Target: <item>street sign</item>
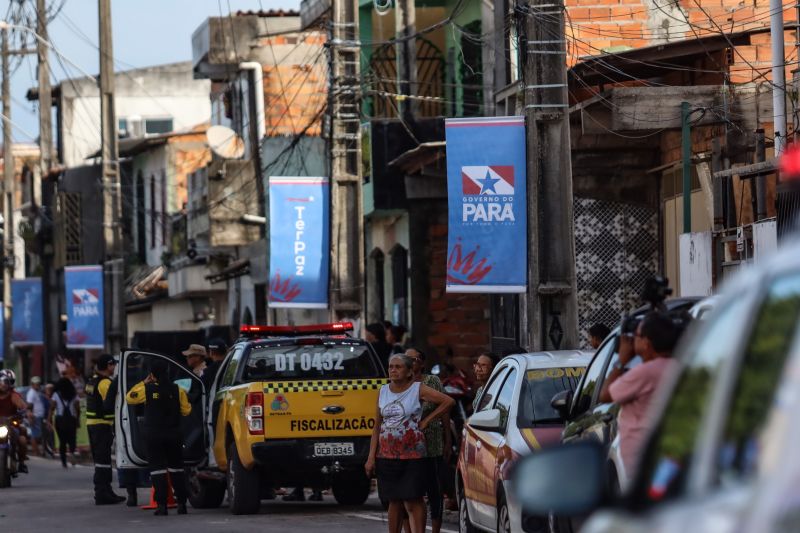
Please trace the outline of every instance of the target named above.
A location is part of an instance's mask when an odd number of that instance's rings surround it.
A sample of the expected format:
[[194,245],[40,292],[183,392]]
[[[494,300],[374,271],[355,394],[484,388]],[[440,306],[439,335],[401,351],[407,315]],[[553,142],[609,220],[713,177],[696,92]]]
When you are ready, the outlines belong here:
[[269,178],[270,266],[268,305],[273,308],[315,308],[324,309],[328,307],[329,263],[330,258],[329,217],[329,179],[320,177],[273,177]]
[[103,349],[105,341],[103,279],[103,267],[99,265],[89,266],[65,267],[65,297],[67,316],[67,348],[74,349]]
[[527,218],[525,117],[489,117],[491,118],[446,119],[447,170],[449,217],[447,272],[446,291],[456,293],[522,293],[526,291],[527,279]]
[[16,279],[11,281],[12,299],[12,334],[11,343],[16,346],[29,346],[42,345],[44,341],[43,324],[42,289],[41,278]]

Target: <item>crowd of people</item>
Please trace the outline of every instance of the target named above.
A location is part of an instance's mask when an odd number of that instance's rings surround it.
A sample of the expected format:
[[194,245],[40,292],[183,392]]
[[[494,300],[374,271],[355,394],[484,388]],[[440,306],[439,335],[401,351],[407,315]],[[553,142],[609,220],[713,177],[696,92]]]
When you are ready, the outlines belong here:
[[[426,373],[427,357],[422,350],[408,346],[408,332],[404,327],[385,323],[368,324],[365,335],[388,370],[389,382],[380,389],[366,473],[377,476],[380,500],[388,510],[390,531],[424,532],[427,519],[426,499],[433,533],[441,528],[454,445],[450,413],[456,401],[445,393],[441,377]],[[120,472],[120,485],[127,489],[127,498],[114,493],[112,486],[112,444],[114,437],[114,399],[117,395],[116,358],[104,353],[95,362],[93,375],[82,392],[74,386],[75,379],[64,375],[57,381],[43,386],[41,378],[33,377],[24,398],[14,390],[15,376],[10,370],[0,371],[0,418],[24,411],[27,415],[29,432],[20,436],[20,472],[27,472],[25,452],[29,441],[33,454],[42,455],[53,448],[52,434],[57,435],[59,459],[64,468],[76,463],[76,438],[81,418],[81,396],[86,398],[85,416],[94,467],[95,504],[116,504],[127,499],[128,505],[136,506],[136,488],[142,485],[141,472]],[[642,318],[629,318],[621,324],[618,358],[600,393],[600,401],[620,404],[619,429],[623,459],[626,466],[634,466],[646,427],[646,413],[660,378],[674,365],[671,355],[681,331],[669,316],[654,311]],[[145,378],[126,393],[129,405],[142,404],[147,432],[150,477],[155,490],[156,514],[166,514],[167,491],[166,474],[180,478],[182,472],[179,421],[191,411],[186,392],[167,379],[167,365],[154,364]],[[448,360],[439,367],[442,379],[463,382],[474,411],[483,390],[500,358],[484,351],[475,358],[471,375]],[[220,339],[212,339],[207,346],[192,344],[183,353],[187,367],[210,388],[227,351],[227,344]],[[607,326],[597,323],[588,330],[591,347],[597,349],[611,332]],[[179,479],[173,484],[180,514],[186,513],[186,485]],[[298,487],[283,499],[302,500],[303,488]],[[312,500],[322,500],[321,489],[313,489]],[[503,356],[523,352],[522,348],[507,351]]]

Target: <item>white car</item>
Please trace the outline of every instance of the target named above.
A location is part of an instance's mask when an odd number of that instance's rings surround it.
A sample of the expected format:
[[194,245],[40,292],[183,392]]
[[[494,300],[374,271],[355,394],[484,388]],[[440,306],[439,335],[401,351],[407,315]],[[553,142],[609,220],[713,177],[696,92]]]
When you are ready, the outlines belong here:
[[456,481],[459,506],[459,529],[464,533],[478,530],[508,532],[530,531],[547,525],[547,516],[524,515],[514,499],[508,494],[509,471],[519,458],[541,448],[559,443],[563,422],[551,404],[552,397],[561,391],[574,389],[591,358],[591,353],[572,350],[515,355],[504,358],[496,367],[478,399],[476,411],[467,421],[463,430],[461,448],[459,454]]
[[713,309],[719,304],[720,296],[714,295],[705,298],[692,307],[689,311],[689,313],[694,320],[705,320]]
[[560,515],[578,515],[612,502],[613,507],[595,512],[581,531],[592,533],[648,533],[673,531],[684,533],[788,532],[800,530],[800,456],[797,452],[800,430],[796,417],[800,409],[800,242],[786,247],[765,264],[744,271],[726,287],[712,311],[699,322],[675,353],[680,359],[680,369],[666,378],[651,412],[653,428],[643,450],[641,463],[624,495],[614,498],[603,484],[603,449],[588,442],[538,454],[520,463],[513,481],[515,495],[529,513],[548,509]]

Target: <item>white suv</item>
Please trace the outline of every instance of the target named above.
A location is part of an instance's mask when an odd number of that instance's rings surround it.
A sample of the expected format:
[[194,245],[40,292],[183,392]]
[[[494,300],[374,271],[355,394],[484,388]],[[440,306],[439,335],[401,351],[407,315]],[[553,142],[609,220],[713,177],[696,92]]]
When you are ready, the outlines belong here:
[[763,532],[800,530],[800,500],[797,482],[800,477],[800,456],[797,452],[800,430],[796,418],[800,405],[800,244],[786,247],[768,263],[741,273],[723,292],[713,311],[699,321],[676,352],[681,361],[680,370],[666,379],[652,410],[653,428],[642,455],[642,461],[624,496],[614,498],[603,482],[603,450],[588,443],[556,449],[532,456],[519,465],[513,484],[515,494],[529,512],[549,510],[562,515],[577,515],[611,503],[611,507],[594,514],[581,530],[590,533],[676,531],[691,533],[751,531]]

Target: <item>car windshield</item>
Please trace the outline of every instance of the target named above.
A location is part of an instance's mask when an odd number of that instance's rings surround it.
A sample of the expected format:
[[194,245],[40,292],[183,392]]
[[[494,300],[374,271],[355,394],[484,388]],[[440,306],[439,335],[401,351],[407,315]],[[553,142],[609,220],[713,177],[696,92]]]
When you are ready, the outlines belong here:
[[543,369],[531,369],[527,370],[520,398],[520,403],[518,427],[531,427],[538,424],[557,423],[564,423],[559,414],[551,405],[552,398],[558,393],[567,390],[574,391],[585,371],[585,367],[558,367]]
[[312,379],[373,378],[382,375],[368,346],[359,344],[326,343],[322,344],[288,343],[283,345],[253,346],[246,360],[242,376],[244,381]]

